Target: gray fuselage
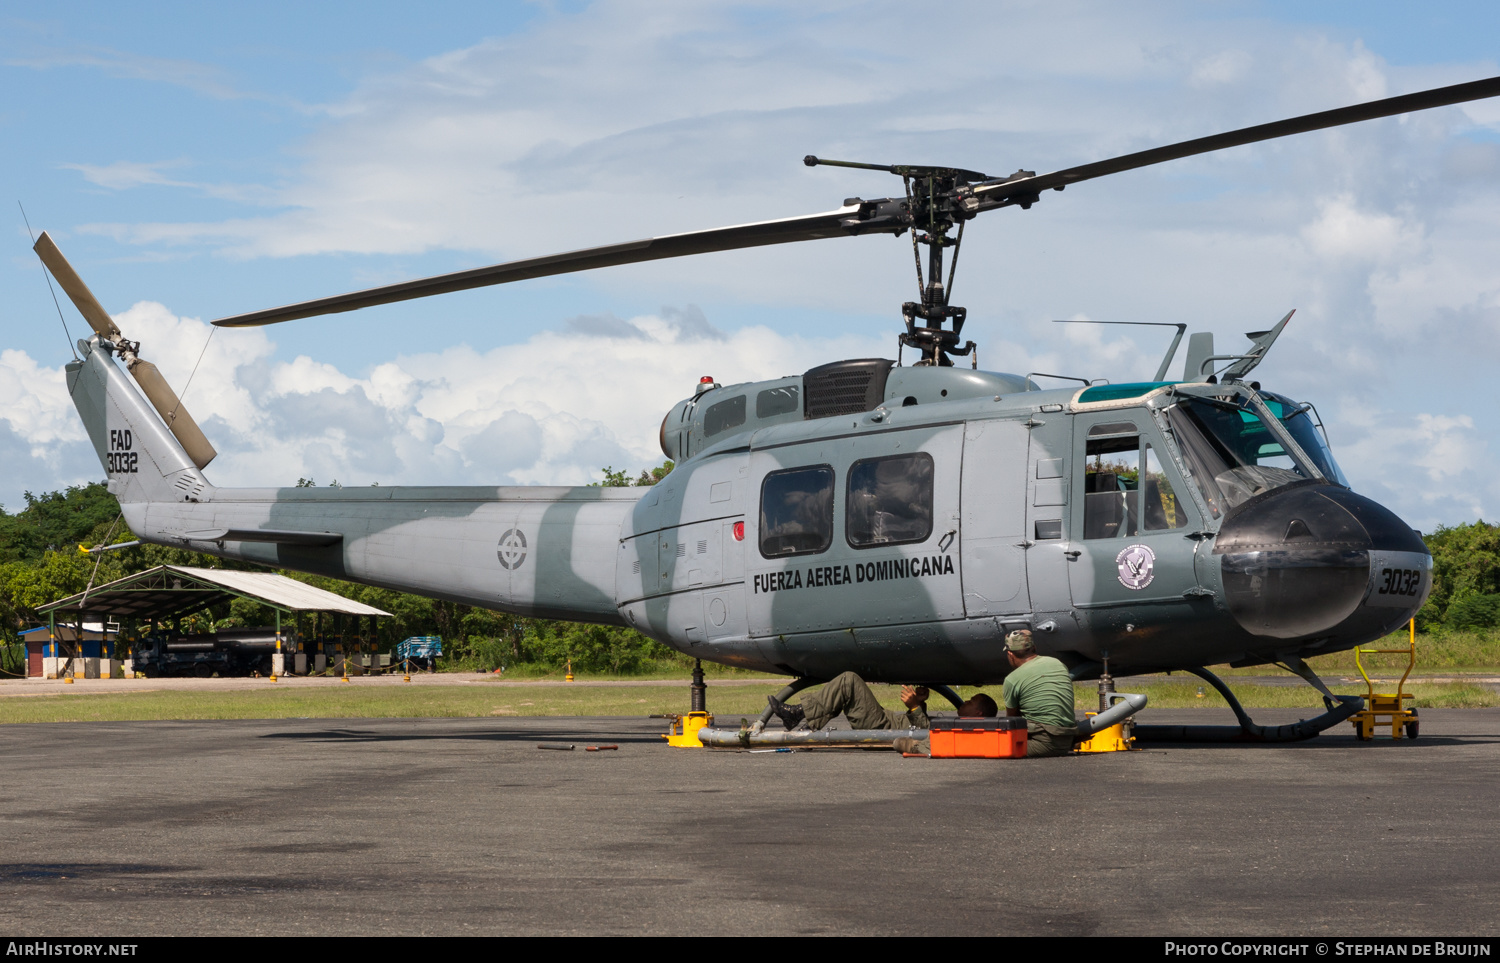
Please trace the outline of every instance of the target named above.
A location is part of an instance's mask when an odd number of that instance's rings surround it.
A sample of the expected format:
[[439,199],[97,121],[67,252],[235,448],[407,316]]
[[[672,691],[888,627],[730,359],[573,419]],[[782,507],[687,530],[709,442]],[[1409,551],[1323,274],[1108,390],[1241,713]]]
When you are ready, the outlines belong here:
[[[871,680],[973,684],[997,681],[1007,672],[1001,639],[1012,627],[1031,627],[1041,650],[1065,660],[1080,679],[1096,674],[1106,656],[1114,672],[1267,661],[1342,649],[1374,639],[1408,620],[1430,591],[1431,556],[1395,516],[1325,476],[1275,423],[1267,429],[1300,466],[1298,479],[1222,505],[1194,458],[1180,449],[1183,422],[1169,412],[1208,386],[1152,385],[1042,391],[1025,379],[987,372],[855,362],[876,374],[854,386],[843,369],[757,384],[707,388],[669,412],[661,434],[676,468],[653,488],[450,487],[219,489],[204,480],[106,351],[89,342],[84,360],[69,366],[69,384],[133,531],[142,539],[530,616],[628,625],[691,656],[749,668],[825,678],[853,669]],[[1262,402],[1244,388],[1244,409]]]

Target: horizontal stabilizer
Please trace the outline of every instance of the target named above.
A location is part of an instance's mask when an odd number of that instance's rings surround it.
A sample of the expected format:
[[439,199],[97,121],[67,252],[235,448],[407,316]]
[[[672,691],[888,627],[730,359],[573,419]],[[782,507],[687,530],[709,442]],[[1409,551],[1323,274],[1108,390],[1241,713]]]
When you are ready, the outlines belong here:
[[340,543],[344,538],[343,533],[296,531],[261,529],[242,529],[220,528],[215,529],[177,533],[164,533],[190,541],[220,542],[224,541],[269,543],[315,547],[325,547]]

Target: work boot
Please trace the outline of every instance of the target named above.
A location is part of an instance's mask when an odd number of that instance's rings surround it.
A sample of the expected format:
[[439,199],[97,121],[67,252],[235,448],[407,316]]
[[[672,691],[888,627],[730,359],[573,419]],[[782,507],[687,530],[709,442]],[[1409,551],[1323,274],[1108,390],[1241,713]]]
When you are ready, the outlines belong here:
[[768,700],[773,714],[782,722],[785,729],[789,731],[795,729],[803,723],[805,718],[805,712],[802,706],[785,704],[773,696],[769,696]]

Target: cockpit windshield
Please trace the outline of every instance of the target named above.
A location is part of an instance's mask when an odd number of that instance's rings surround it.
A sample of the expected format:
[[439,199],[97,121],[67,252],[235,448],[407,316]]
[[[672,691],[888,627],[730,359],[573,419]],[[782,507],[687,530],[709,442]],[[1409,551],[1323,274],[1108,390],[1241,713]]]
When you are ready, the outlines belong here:
[[1166,410],[1167,420],[1198,486],[1215,518],[1257,495],[1291,483],[1316,477],[1318,472],[1283,445],[1281,433],[1274,431],[1250,400],[1244,397],[1203,397],[1181,396],[1179,402]]
[[1347,488],[1349,484],[1333,456],[1323,434],[1312,418],[1310,405],[1298,404],[1283,396],[1262,392],[1261,396],[1267,407],[1281,422],[1304,452],[1314,461],[1325,477]]

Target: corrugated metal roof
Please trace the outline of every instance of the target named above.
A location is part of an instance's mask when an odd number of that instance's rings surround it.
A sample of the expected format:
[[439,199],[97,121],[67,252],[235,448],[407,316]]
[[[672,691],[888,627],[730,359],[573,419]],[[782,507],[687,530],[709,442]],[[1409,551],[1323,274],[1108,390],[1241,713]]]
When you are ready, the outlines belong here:
[[319,611],[358,615],[389,616],[387,612],[274,573],[167,566],[169,570],[178,571],[198,579],[222,585],[240,594],[254,596],[293,611]]
[[116,618],[163,618],[187,613],[230,599],[237,595],[255,598],[287,611],[335,612],[353,615],[390,616],[386,612],[277,574],[162,565],[94,588],[89,591],[37,607],[39,612],[63,615],[69,613],[107,613]]

